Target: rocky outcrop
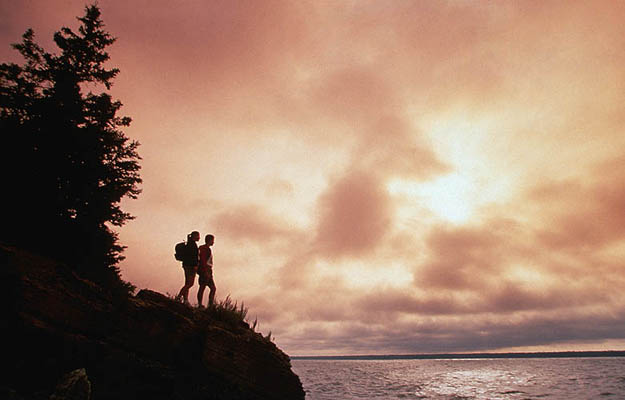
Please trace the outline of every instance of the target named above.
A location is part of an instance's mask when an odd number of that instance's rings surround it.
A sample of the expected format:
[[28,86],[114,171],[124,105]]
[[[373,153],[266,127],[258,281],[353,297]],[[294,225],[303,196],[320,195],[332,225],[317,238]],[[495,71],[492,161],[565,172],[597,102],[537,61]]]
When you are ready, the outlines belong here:
[[[0,295],[5,309],[2,316],[5,333],[2,343],[3,364],[10,370],[0,378],[0,396],[4,398],[46,399],[80,389],[82,393],[88,392],[92,399],[304,399],[304,393],[300,380],[292,371],[289,358],[269,340],[251,329],[245,322],[220,320],[210,313],[180,304],[157,292],[143,290],[133,297],[115,297],[92,282],[82,279],[65,266],[8,246],[0,246],[0,257],[2,286]],[[68,390],[58,383],[73,378]]]

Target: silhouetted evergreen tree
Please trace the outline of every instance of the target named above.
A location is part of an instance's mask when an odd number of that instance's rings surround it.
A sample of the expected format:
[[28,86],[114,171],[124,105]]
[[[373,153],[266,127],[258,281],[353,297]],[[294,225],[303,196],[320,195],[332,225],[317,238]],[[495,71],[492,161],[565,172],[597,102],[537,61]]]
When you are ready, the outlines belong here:
[[110,226],[120,226],[133,217],[119,208],[122,197],[136,198],[140,191],[138,142],[129,140],[120,129],[129,126],[131,119],[117,115],[123,103],[113,100],[108,92],[119,70],[104,68],[109,56],[105,49],[116,41],[104,28],[99,7],[92,5],[85,8],[77,33],[65,27],[54,34],[54,40],[61,53],[48,53],[36,43],[31,28],[24,33],[22,42],[13,46],[26,59],[24,64],[5,63],[0,66],[0,131],[2,136],[3,216],[0,231],[0,240],[38,251],[74,266],[85,276],[109,287],[120,286],[131,289],[131,285],[120,280],[118,265],[124,247],[119,244],[117,235]]

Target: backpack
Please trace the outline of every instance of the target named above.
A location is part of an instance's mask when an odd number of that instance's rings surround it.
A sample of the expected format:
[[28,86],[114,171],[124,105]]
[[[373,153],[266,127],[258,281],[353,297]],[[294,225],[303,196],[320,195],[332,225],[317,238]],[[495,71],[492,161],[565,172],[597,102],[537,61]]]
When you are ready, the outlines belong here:
[[184,242],[177,243],[175,246],[175,251],[174,256],[176,260],[180,261],[184,261],[187,254],[187,243],[183,241]]

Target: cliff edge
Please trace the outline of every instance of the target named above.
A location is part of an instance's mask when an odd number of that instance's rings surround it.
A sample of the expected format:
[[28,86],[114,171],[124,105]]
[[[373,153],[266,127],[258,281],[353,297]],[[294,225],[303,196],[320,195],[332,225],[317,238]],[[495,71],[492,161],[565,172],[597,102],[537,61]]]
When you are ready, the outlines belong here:
[[304,399],[305,395],[300,380],[292,371],[289,357],[270,341],[241,321],[221,320],[209,312],[190,308],[154,291],[142,290],[135,297],[114,296],[91,282],[80,278],[66,266],[9,246],[0,245],[0,269],[2,288],[0,295],[4,308],[2,315],[5,337],[2,341],[3,362],[10,372],[2,374],[0,380],[0,394],[3,398],[26,399],[49,399],[65,375],[74,371],[87,376],[87,396],[94,400],[103,399]]

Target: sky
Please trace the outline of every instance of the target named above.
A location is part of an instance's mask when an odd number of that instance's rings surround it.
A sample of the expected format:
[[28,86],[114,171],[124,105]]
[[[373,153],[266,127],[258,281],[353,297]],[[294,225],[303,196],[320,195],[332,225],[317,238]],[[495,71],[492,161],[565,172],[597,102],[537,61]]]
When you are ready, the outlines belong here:
[[[121,70],[110,93],[124,104],[122,112],[134,120],[125,135],[140,142],[142,193],[138,200],[124,200],[122,208],[137,217],[118,230],[127,257],[120,265],[124,278],[139,287],[175,295],[183,284],[183,270],[173,257],[173,246],[193,230],[216,235],[213,249],[218,301],[229,295],[249,309],[248,316],[289,355],[387,354],[504,351],[625,350],[625,23],[625,1],[367,1],[99,0],[106,29],[119,40],[110,48],[110,66]],[[86,3],[73,0],[0,0],[0,61],[20,61],[11,47],[27,28],[33,28],[38,42],[53,53],[52,34],[64,25],[74,29]]]

